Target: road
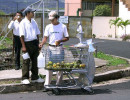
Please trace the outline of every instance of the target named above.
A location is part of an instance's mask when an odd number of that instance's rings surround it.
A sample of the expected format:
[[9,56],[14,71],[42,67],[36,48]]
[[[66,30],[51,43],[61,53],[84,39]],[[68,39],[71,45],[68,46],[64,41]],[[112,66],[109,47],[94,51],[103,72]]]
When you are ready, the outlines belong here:
[[[111,40],[97,39],[93,39],[94,43],[95,41],[96,43],[94,46],[96,47],[97,45],[97,50],[100,51],[104,52],[104,53],[113,55],[122,57],[129,58],[130,60],[130,42],[121,41]],[[70,40],[63,44],[68,45],[73,45],[78,43],[80,41],[76,38],[70,38]],[[84,41],[87,39],[83,39]]]
[[57,95],[49,95],[45,92],[40,91],[32,92],[17,93],[5,94],[0,94],[0,100],[130,100],[130,78],[128,81],[115,84],[94,87],[95,94],[91,95],[89,95],[86,93],[84,93],[80,90],[75,90],[63,91],[62,90],[61,95],[55,96]]

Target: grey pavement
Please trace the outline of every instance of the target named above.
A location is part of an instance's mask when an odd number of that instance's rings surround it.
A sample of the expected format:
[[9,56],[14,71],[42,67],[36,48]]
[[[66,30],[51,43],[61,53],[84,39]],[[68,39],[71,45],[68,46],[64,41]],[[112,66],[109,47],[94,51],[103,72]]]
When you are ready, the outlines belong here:
[[50,94],[46,92],[44,93],[41,91],[26,92],[16,93],[4,94],[0,94],[0,100],[130,100],[130,78],[128,81],[117,83],[114,81],[114,84],[104,85],[102,85],[94,87],[94,89],[95,93],[92,95],[90,95],[81,91],[82,90],[68,90],[62,91],[61,90],[62,94],[57,96],[55,95]]
[[[106,54],[114,55],[117,56],[126,58],[130,59],[130,42],[118,40],[114,40],[109,38],[110,39],[93,39],[94,44],[95,42],[94,46],[96,47],[97,45],[97,51],[101,51],[105,53]],[[68,45],[73,45],[78,43],[79,41],[79,39],[75,38],[69,38],[71,39],[63,44]],[[84,38],[83,41],[87,40],[87,38]]]

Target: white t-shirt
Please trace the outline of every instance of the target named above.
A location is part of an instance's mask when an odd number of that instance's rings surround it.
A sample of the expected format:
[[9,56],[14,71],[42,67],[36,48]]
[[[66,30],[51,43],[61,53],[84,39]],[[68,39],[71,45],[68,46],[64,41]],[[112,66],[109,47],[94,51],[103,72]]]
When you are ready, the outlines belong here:
[[18,20],[14,20],[16,21],[11,21],[8,26],[9,29],[13,29],[13,34],[17,36],[20,36],[19,32],[19,28],[20,22],[19,24]]
[[35,20],[33,19],[31,19],[31,23],[26,17],[21,21],[19,28],[20,37],[23,36],[24,36],[24,40],[27,41],[32,41],[37,39],[37,35],[41,34],[40,33],[38,26]]
[[[69,35],[67,29],[65,25],[61,23],[60,23],[57,25],[50,24],[46,26],[44,36],[50,37],[49,38],[49,44],[54,45],[55,45],[55,41],[57,40],[61,40],[65,37],[69,37]],[[61,44],[62,44],[62,43],[61,42]]]

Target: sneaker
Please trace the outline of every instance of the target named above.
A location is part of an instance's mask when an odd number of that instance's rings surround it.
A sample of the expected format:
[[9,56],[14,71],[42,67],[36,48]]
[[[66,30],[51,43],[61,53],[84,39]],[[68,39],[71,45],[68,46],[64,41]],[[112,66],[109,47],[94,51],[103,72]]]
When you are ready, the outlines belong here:
[[32,80],[31,82],[33,83],[38,82],[39,83],[43,83],[45,81],[41,78],[36,79],[38,80]]
[[30,84],[29,80],[27,79],[25,79],[20,82],[23,84]]
[[94,94],[94,92],[93,88],[89,87],[86,88],[86,87],[83,89],[81,89],[85,91],[83,92],[88,92],[90,94]]

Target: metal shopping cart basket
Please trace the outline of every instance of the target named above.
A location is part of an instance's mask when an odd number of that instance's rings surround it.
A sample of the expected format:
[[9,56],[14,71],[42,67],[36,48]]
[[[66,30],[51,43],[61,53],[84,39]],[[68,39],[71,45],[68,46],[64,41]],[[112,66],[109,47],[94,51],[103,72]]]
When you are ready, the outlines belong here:
[[[67,76],[69,80],[65,82],[66,81],[62,82],[63,83],[59,85],[53,84],[49,85],[45,85],[45,88],[50,89],[52,89],[53,93],[56,94],[60,94],[59,90],[66,89],[80,89],[84,87],[84,83],[81,82],[81,79],[80,81],[73,76],[74,73],[78,73],[82,75],[84,74],[85,76],[85,78],[87,81],[90,88],[92,86],[88,83],[91,83],[88,77],[88,73],[89,63],[88,63],[90,59],[89,58],[88,48],[87,47],[85,48],[77,48],[73,47],[63,48],[62,46],[56,47],[50,47],[50,45],[47,49],[43,49],[43,53],[45,53],[45,57],[46,59],[45,61],[46,65],[45,69],[48,70],[50,70],[54,72],[59,71],[63,71],[63,75],[65,75]],[[92,89],[91,91],[88,91],[92,93],[93,93]]]

